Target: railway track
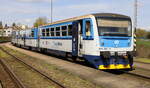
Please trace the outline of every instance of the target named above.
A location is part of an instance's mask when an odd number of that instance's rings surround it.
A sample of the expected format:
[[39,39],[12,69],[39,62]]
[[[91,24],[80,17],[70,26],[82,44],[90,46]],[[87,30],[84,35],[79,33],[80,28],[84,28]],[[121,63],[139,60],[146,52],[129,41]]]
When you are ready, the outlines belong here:
[[2,82],[0,80],[0,88],[3,88]]
[[[19,58],[13,55],[7,51],[5,50],[1,47],[0,46],[0,50],[1,50],[16,60],[21,63],[22,63],[34,71],[38,73],[45,78],[48,79],[48,80],[56,85],[57,85],[58,88],[67,88],[67,87],[61,84],[61,83],[50,77],[44,73],[33,67],[25,62]],[[27,88],[23,86],[24,87],[18,87],[21,88]],[[21,82],[20,80],[19,82]],[[5,65],[6,65],[6,64],[5,63]],[[18,78],[17,77],[17,79],[18,79]]]
[[[0,63],[8,74],[15,84],[16,87],[19,88],[26,88],[16,75],[14,73],[4,61],[3,59],[0,59]],[[2,82],[0,80],[0,88],[3,88]]]
[[140,78],[145,79],[150,81],[150,76],[146,76],[141,74],[135,73],[124,71],[123,72],[129,75],[134,76]]

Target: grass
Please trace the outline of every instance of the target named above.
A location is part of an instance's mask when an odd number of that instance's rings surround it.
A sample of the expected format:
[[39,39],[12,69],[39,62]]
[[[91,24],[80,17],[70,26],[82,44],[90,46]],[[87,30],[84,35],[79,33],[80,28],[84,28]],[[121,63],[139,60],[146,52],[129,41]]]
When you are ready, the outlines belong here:
[[0,58],[2,58],[6,60],[4,61],[8,63],[7,64],[13,71],[17,76],[19,78],[20,78],[23,83],[29,88],[56,88],[53,84],[46,80],[44,80],[46,79],[35,72],[31,70],[30,70],[26,67],[23,66],[25,65],[21,65],[23,64],[17,62],[13,59],[11,59],[13,58],[2,51],[0,49]]
[[36,68],[44,72],[48,75],[54,79],[59,80],[59,82],[63,83],[64,85],[69,87],[70,88],[103,88],[101,87],[96,85],[86,80],[84,80],[77,76],[72,74],[73,73],[68,72],[63,69],[61,69],[58,67],[52,64],[50,64],[42,60],[32,57],[17,51],[4,46],[4,48],[10,52],[18,57],[23,57],[21,58],[27,61],[27,62]]
[[150,41],[147,41],[138,39],[137,42],[137,57],[140,58],[146,58],[150,59]]
[[150,48],[150,41],[146,41],[138,39],[137,41],[137,45],[142,45],[146,46]]
[[9,37],[0,37],[0,43],[3,42],[7,42],[11,41],[11,38]]
[[135,61],[147,63],[150,63],[150,59],[144,58],[138,58],[136,59],[135,60]]

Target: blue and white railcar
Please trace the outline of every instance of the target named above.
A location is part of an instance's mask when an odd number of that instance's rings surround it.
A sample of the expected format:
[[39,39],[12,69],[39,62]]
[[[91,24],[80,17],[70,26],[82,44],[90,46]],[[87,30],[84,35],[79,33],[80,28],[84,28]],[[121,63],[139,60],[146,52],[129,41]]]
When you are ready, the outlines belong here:
[[24,43],[25,39],[26,38],[24,38],[26,30],[22,30],[18,32],[18,45],[19,47],[24,46],[25,46],[25,41]]
[[34,28],[25,30],[26,31],[25,34],[24,38],[25,38],[24,42],[26,47],[29,47],[30,49],[33,48],[37,48],[38,46],[37,47],[38,43],[37,39],[38,40],[37,38],[39,37],[37,37],[38,35],[38,29],[37,28]]
[[77,17],[52,23],[52,24],[47,25],[39,27],[39,39],[38,37],[39,44],[39,48],[44,49],[42,50],[47,50],[56,52],[58,54],[62,53],[68,55],[66,54],[71,54],[73,58],[78,58],[76,57],[83,58],[94,66],[99,69],[128,69],[132,68],[134,47],[133,36],[134,31],[132,27],[132,22],[130,17],[122,15],[116,14],[104,13],[100,13],[102,14],[94,14]]
[[127,16],[118,14],[104,13],[101,13],[97,14],[93,14],[82,16],[77,17],[60,21],[59,21],[49,24],[33,29],[24,31],[20,31],[20,36],[25,36],[22,38],[18,37],[18,44],[20,45],[24,44],[25,46],[37,48],[38,50],[50,52],[54,54],[68,56],[72,56],[73,59],[80,58],[81,58],[87,61],[92,64],[95,68],[100,69],[128,69],[132,68],[133,63],[134,41],[134,36],[133,38],[134,32],[131,19],[131,18]]
[[16,30],[12,32],[12,40],[11,41],[13,45],[16,45],[18,42],[18,37],[19,33],[18,35],[18,30]]

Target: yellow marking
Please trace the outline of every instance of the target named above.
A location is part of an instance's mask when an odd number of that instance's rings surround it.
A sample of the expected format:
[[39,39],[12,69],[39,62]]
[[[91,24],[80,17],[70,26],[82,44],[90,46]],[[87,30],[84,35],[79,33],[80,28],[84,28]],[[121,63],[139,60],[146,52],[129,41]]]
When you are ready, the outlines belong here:
[[134,36],[135,37],[136,37],[135,33]]
[[110,69],[129,69],[130,67],[129,63],[128,65],[117,64],[119,65],[117,65],[112,64],[107,66],[101,65],[100,64],[99,69],[103,70]]
[[136,42],[136,39],[133,40]]

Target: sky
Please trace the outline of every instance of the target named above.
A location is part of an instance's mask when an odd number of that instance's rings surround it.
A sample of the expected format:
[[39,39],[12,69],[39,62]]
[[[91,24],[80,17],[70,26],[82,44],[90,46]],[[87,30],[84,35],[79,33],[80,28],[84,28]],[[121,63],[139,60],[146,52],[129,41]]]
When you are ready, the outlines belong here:
[[[127,15],[133,18],[134,16],[134,0],[53,0],[53,21],[56,21],[69,18],[83,15],[87,14],[96,13],[117,13]],[[4,25],[5,24],[11,25],[14,22],[27,25],[31,27],[35,21],[38,17],[47,17],[49,20],[50,23],[51,5],[50,0],[0,0],[0,21],[2,21]],[[150,14],[150,0],[138,0],[138,27],[148,29],[146,30],[150,30],[150,22],[149,18]]]

